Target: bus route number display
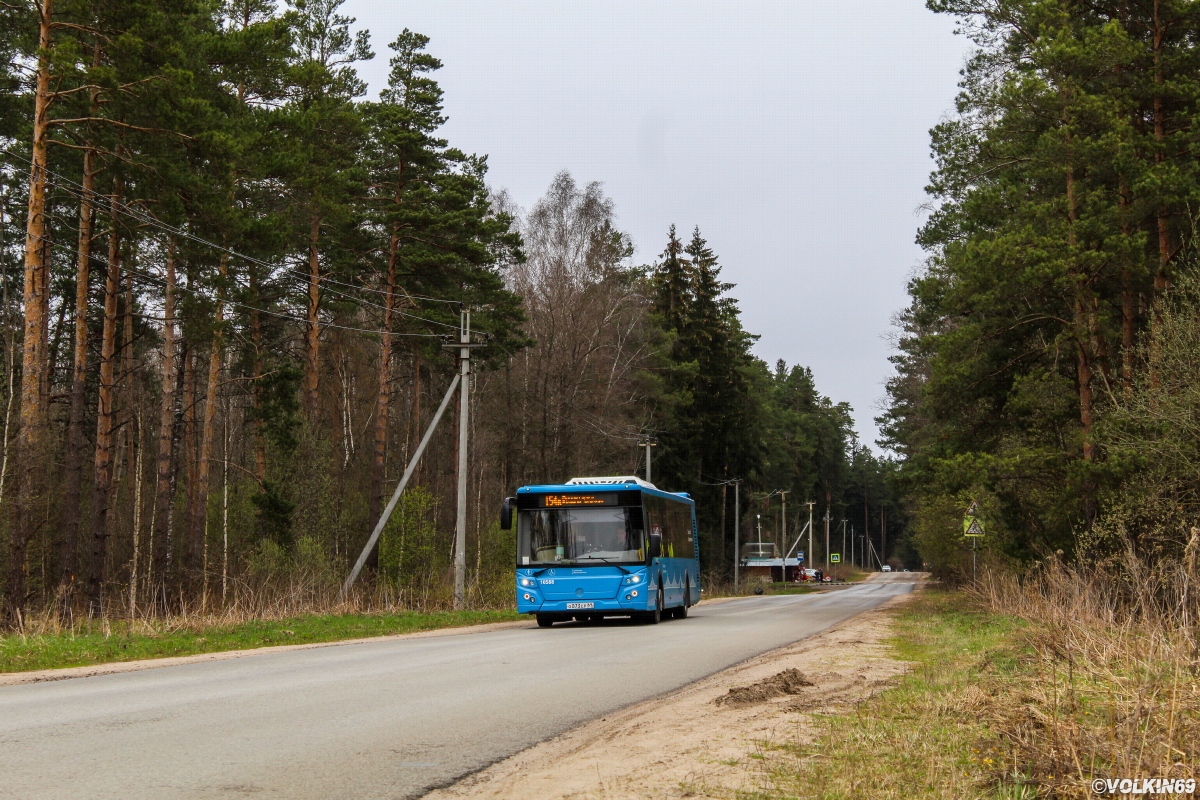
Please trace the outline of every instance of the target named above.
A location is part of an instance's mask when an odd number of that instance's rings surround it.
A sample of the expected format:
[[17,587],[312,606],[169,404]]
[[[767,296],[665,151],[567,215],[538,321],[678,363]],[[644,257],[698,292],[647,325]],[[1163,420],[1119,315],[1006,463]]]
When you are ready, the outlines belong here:
[[614,506],[618,504],[617,493],[613,492],[595,494],[551,494],[541,495],[543,508],[556,508],[590,506]]

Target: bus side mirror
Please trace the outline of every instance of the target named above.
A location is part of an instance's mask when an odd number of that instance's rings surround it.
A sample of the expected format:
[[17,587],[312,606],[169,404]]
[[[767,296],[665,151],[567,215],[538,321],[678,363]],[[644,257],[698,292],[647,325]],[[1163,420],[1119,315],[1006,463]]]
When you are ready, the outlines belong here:
[[512,526],[513,508],[516,501],[516,497],[507,497],[503,500],[500,515],[500,528],[503,530],[511,530]]
[[657,558],[661,556],[661,534],[655,533],[651,533],[649,543],[649,555],[651,559]]

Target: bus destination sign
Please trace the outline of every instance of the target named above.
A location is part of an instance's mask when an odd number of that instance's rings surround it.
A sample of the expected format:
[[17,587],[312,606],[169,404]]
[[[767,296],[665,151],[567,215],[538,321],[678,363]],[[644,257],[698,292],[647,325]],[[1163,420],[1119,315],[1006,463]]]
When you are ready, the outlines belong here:
[[618,497],[616,491],[596,494],[550,494],[540,495],[542,508],[556,508],[590,506],[618,506]]

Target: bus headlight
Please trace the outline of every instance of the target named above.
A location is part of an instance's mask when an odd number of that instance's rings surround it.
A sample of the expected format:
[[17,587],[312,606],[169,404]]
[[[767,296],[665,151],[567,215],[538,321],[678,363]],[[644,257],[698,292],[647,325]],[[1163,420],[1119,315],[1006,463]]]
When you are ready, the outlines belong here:
[[536,585],[536,581],[534,579],[526,577],[520,577],[519,580],[519,584],[524,587],[533,587]]
[[631,575],[626,578],[625,581],[628,584],[634,585],[639,584],[642,580],[642,576],[635,574],[636,575]]

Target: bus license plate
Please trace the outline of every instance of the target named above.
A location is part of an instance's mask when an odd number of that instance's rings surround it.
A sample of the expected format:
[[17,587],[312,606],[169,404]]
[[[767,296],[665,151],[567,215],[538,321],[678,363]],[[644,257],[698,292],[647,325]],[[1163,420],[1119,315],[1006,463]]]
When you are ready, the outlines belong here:
[[570,602],[565,605],[568,610],[587,609],[594,609],[594,602]]

